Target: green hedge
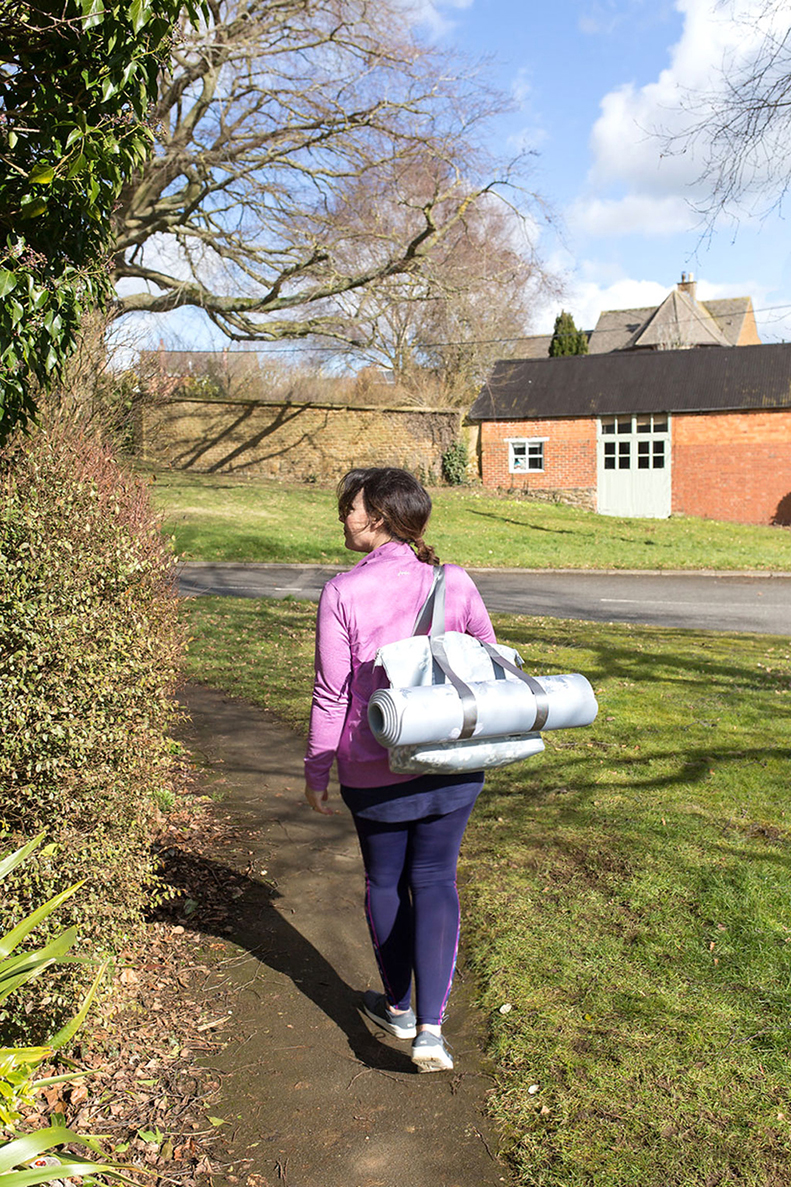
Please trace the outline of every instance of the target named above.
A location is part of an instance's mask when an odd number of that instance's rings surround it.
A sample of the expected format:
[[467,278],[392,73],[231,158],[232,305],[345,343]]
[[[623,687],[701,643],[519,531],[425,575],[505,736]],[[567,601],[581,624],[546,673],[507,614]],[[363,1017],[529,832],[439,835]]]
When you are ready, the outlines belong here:
[[[63,425],[26,437],[0,454],[0,829],[6,849],[46,829],[48,843],[28,875],[14,880],[13,891],[0,906],[0,930],[13,924],[36,904],[79,879],[88,879],[78,902],[69,905],[71,919],[94,954],[119,952],[139,928],[154,879],[148,841],[157,807],[169,794],[171,748],[166,732],[175,712],[173,693],[182,648],[171,553],[163,542],[143,484],[125,475],[102,444]],[[50,1013],[71,1008],[77,984],[48,993]]]

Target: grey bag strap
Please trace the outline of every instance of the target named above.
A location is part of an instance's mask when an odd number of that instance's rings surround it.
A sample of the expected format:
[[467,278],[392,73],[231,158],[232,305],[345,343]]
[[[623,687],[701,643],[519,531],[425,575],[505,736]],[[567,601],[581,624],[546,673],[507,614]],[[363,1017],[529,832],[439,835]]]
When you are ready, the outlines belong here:
[[[463,712],[463,723],[459,739],[465,739],[472,736],[477,720],[478,713],[475,695],[469,687],[453,670],[441,639],[445,629],[445,566],[438,566],[428,595],[416,618],[413,635],[428,633],[432,657],[440,671],[456,690],[460,698]],[[529,732],[540,731],[546,722],[549,708],[547,694],[539,682],[510,661],[504,658],[491,644],[478,640],[489,656],[494,666],[506,669],[528,685],[536,699],[536,718]]]
[[440,634],[444,632],[445,605],[445,573],[444,566],[436,566],[431,587],[427,596],[417,615],[411,635],[430,634]]
[[521,680],[526,683],[534,694],[536,701],[536,718],[530,732],[541,730],[545,724],[548,716],[549,704],[547,694],[540,682],[526,673],[515,664],[505,658],[490,644],[480,640],[479,641],[495,664],[517,676]]
[[431,636],[429,640],[432,656],[446,678],[453,686],[460,697],[463,714],[463,723],[459,738],[464,739],[472,736],[478,717],[478,711],[477,702],[474,694],[467,684],[456,674],[449,661],[444,645],[440,636]]

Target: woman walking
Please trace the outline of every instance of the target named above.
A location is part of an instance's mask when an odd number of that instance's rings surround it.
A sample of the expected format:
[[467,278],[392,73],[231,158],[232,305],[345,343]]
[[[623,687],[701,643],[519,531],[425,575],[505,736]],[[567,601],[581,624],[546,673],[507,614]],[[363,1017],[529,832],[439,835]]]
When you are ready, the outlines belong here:
[[[432,510],[429,495],[409,472],[391,467],[350,470],[338,485],[338,507],[347,549],[365,554],[353,569],[330,580],[323,590],[318,609],[315,678],[305,770],[307,800],[316,812],[333,814],[327,800],[330,769],[336,760],[342,799],[352,813],[360,842],[366,877],[366,913],[384,992],[366,991],[362,1001],[367,1016],[393,1036],[412,1041],[412,1058],[420,1071],[448,1070],[454,1062],[442,1035],[442,1023],[454,973],[460,923],[455,871],[463,832],[483,783],[483,772],[445,775],[394,775],[389,769],[386,750],[375,741],[367,722],[368,700],[385,681],[373,660],[379,647],[412,634],[417,615],[431,588],[438,557],[422,539]],[[490,620],[476,587],[463,568],[446,565],[446,629],[465,632],[488,642],[496,641]]]

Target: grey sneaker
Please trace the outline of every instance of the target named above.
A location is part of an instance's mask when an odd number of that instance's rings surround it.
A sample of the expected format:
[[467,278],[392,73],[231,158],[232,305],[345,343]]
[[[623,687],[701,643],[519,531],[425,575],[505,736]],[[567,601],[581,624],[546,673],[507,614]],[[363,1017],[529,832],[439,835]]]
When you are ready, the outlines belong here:
[[416,1020],[415,1013],[411,1008],[403,1013],[395,1013],[389,1008],[385,995],[368,989],[363,996],[363,1010],[368,1017],[388,1033],[400,1039],[413,1039],[416,1035]]
[[442,1036],[438,1036],[426,1030],[417,1035],[412,1045],[411,1058],[417,1066],[419,1072],[433,1072],[453,1069],[454,1065],[453,1058]]

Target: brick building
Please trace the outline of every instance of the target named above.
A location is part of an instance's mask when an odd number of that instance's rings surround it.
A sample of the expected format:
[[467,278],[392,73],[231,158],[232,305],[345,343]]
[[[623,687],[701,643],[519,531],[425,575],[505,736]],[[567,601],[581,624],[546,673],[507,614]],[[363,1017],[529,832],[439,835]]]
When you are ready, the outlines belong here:
[[485,486],[529,491],[540,497],[558,497],[610,515],[657,517],[681,514],[748,523],[791,524],[791,344],[742,346],[738,349],[628,350],[562,358],[539,358],[499,362],[468,415],[480,425],[480,473]]

